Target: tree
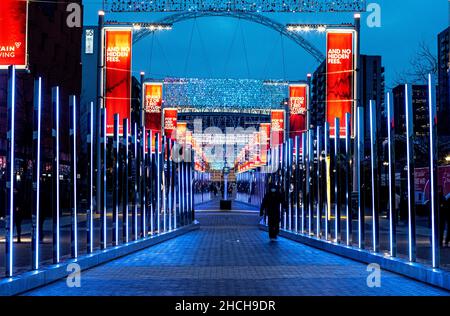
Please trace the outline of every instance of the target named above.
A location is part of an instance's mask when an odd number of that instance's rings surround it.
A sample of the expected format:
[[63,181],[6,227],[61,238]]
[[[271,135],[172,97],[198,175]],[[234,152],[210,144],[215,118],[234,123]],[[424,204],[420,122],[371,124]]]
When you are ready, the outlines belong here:
[[425,41],[420,42],[416,51],[409,62],[409,69],[397,74],[396,78],[394,81],[394,86],[407,83],[416,84],[425,84],[427,81],[428,74],[437,74],[438,70],[438,60],[436,55],[431,51],[430,47]]

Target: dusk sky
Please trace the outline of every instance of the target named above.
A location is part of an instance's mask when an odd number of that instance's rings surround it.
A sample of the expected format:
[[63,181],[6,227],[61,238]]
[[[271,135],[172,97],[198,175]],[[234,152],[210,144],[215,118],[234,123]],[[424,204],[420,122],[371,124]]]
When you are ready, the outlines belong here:
[[[175,24],[173,30],[158,33],[143,40],[136,44],[133,53],[133,70],[136,76],[142,70],[146,72],[148,77],[159,78],[172,77],[277,79],[293,80],[304,79],[307,73],[315,70],[318,64],[303,48],[273,30],[254,23],[227,18],[203,18]],[[409,67],[409,61],[417,50],[419,42],[423,41],[428,44],[435,54],[437,50],[437,34],[449,25],[449,0],[377,0],[382,9],[382,28],[369,28],[366,23],[367,12],[362,15],[362,45],[361,50],[362,54],[382,55],[386,73],[386,86],[390,88],[397,75]],[[284,24],[289,23],[348,23],[353,21],[353,13],[315,14],[294,13],[296,14],[267,14],[267,16]],[[106,20],[114,20],[132,22],[157,21],[168,14],[142,13],[133,14],[127,13],[107,14]],[[97,12],[101,7],[101,0],[85,0],[85,25],[97,24]],[[310,33],[303,36],[325,54],[325,38],[324,34]]]

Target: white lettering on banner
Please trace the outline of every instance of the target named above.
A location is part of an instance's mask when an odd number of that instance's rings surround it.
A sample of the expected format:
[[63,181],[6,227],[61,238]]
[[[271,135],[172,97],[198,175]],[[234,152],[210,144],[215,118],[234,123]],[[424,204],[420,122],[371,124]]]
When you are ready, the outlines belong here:
[[342,59],[348,60],[351,58],[352,54],[352,50],[350,49],[343,49],[345,50],[337,49],[332,49],[328,50],[328,63],[331,64],[342,64]]
[[291,97],[290,100],[290,110],[291,114],[296,115],[304,115],[306,112],[306,108],[304,107],[305,101],[305,97]]
[[109,62],[116,63],[120,63],[121,61],[120,57],[123,57],[128,58],[131,50],[130,47],[124,47],[115,46],[111,47],[108,47],[107,52],[107,61]]
[[145,111],[148,113],[160,113],[161,111],[161,107],[159,106],[160,100],[160,96],[158,95],[147,95],[145,98]]

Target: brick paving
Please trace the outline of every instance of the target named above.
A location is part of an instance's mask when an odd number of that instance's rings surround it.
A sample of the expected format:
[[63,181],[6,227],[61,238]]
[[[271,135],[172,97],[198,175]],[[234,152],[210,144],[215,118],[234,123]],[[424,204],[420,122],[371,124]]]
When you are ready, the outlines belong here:
[[268,240],[267,233],[258,230],[257,225],[259,218],[256,214],[242,213],[217,213],[199,213],[197,217],[201,224],[201,229],[87,271],[82,272],[80,288],[68,288],[64,280],[33,291],[25,295],[122,295],[145,296],[149,295],[204,296],[286,296],[381,295],[449,295],[449,292],[382,270],[380,288],[368,288],[366,281],[368,274],[366,265],[319,250],[282,238],[272,243]]

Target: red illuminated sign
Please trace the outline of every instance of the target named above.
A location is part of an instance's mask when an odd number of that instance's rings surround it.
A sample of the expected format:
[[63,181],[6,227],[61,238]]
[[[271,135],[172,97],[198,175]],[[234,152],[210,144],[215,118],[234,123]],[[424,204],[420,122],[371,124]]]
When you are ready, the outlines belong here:
[[14,65],[18,68],[25,68],[27,64],[27,1],[7,0],[0,0],[0,26],[1,30],[0,35],[0,69],[6,69],[9,65]]
[[[120,121],[121,122],[126,118],[130,119],[131,105],[131,72],[132,50],[132,28],[105,28],[105,64],[106,68],[105,75],[105,104],[107,111],[107,134],[112,136],[114,124],[114,115],[119,113]],[[123,125],[120,123],[119,128],[119,134],[123,135]]]
[[327,34],[327,68],[326,93],[327,97],[326,106],[326,117],[327,121],[330,125],[330,129],[331,135],[335,135],[334,128],[334,122],[335,118],[340,118],[340,135],[345,137],[345,114],[348,113],[352,114],[354,99],[354,54],[353,50],[354,46],[354,31],[344,30],[330,30]]
[[176,108],[165,108],[164,111],[164,132],[166,137],[169,137],[174,140],[176,139],[177,121],[177,116],[178,112]]
[[283,143],[284,141],[285,119],[285,111],[283,110],[272,110],[271,113],[271,147],[275,147]]
[[290,137],[293,138],[296,136],[300,136],[307,128],[306,123],[307,108],[308,96],[307,98],[308,89],[307,85],[303,84],[304,85],[291,85],[289,88],[289,103],[290,115],[289,122],[290,126],[289,131]]

